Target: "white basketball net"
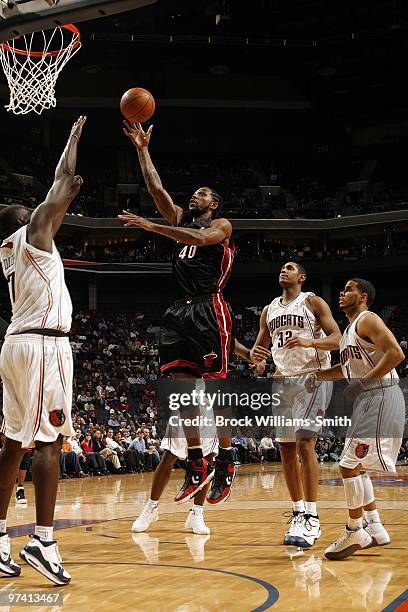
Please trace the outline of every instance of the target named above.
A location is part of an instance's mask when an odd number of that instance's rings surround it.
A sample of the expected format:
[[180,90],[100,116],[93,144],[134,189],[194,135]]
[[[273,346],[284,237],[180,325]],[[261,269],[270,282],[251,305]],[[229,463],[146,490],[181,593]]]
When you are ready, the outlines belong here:
[[10,93],[10,103],[4,107],[16,115],[34,112],[40,115],[43,111],[56,106],[55,88],[57,79],[64,66],[81,47],[79,32],[75,26],[58,27],[53,30],[37,32],[21,36],[6,43],[0,44],[0,61],[9,85]]

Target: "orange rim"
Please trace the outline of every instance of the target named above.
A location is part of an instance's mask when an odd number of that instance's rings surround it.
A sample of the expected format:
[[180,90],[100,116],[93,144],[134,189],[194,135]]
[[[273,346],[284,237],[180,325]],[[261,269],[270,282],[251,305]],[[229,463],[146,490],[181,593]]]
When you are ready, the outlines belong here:
[[[0,43],[0,47],[5,51],[9,52],[13,52],[18,55],[26,56],[41,57],[54,57],[60,54],[64,50],[70,47],[66,47],[59,50],[43,52],[39,51],[29,51],[10,46],[7,42],[5,43]],[[73,33],[77,38],[73,45],[73,50],[79,46],[81,42],[80,31],[75,25],[71,24],[67,24],[57,27],[63,28]],[[18,36],[15,40],[18,40],[22,36]]]

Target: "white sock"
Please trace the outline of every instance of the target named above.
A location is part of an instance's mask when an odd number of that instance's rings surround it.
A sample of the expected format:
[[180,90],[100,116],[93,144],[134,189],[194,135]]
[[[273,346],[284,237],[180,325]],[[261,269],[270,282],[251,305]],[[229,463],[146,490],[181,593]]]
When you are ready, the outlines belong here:
[[48,542],[53,540],[53,527],[45,526],[40,526],[36,525],[35,528],[35,535],[39,537],[40,539]]
[[306,501],[304,502],[305,506],[305,514],[311,515],[313,516],[317,516],[317,503],[315,502],[310,502]]
[[355,519],[354,519],[350,517],[348,519],[347,525],[350,530],[356,531],[361,528],[362,528],[363,523],[362,522],[362,517]]
[[24,486],[22,485],[17,485],[17,491],[22,490],[24,491]]
[[231,450],[232,448],[231,446],[225,447],[220,447],[222,446],[218,447],[221,448],[225,450]]
[[369,473],[364,472],[366,473],[361,474],[362,481],[364,489],[364,494],[363,505],[366,506],[373,502],[375,499],[373,487],[372,482],[368,474]]
[[0,533],[6,533],[6,519],[4,520],[0,520]]
[[304,501],[302,500],[298,500],[300,501],[292,502],[293,510],[295,512],[305,512],[305,508]]
[[154,500],[150,499],[149,498],[148,503],[151,509],[157,508],[159,504],[159,501]]
[[192,509],[195,514],[203,514],[203,506],[197,505],[198,504],[193,504]]
[[379,515],[378,510],[373,510],[371,511],[365,511],[364,514],[365,518],[367,521],[368,522],[376,522],[381,523],[381,520]]

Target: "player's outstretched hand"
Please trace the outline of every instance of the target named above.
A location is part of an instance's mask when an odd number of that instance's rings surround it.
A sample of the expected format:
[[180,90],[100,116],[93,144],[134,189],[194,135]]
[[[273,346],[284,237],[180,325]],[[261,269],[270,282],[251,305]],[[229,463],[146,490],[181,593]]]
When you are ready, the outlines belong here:
[[87,117],[81,115],[75,122],[72,127],[71,130],[71,136],[74,136],[79,140],[81,136],[83,127],[87,119]]
[[343,393],[345,399],[351,402],[354,402],[357,396],[365,390],[360,380],[359,379],[355,379],[346,387]]
[[284,345],[284,347],[289,349],[297,347],[310,348],[314,345],[312,345],[312,340],[295,336],[296,337],[291,337]]
[[147,231],[153,231],[154,224],[148,220],[142,217],[135,215],[123,209],[122,214],[118,215],[118,218],[126,222],[124,227],[129,227],[134,226],[139,227]]
[[123,123],[123,131],[125,134],[131,141],[138,150],[148,147],[150,140],[151,135],[153,128],[152,124],[148,129],[146,133],[140,123],[134,123],[124,120]]
[[260,345],[255,345],[250,351],[250,358],[253,363],[257,364],[267,359],[271,356],[271,352],[267,349],[264,347]]
[[311,372],[306,375],[304,383],[305,385],[306,390],[308,393],[312,393],[315,391],[317,384],[317,377],[315,372]]
[[253,370],[260,376],[261,376],[264,374],[266,367],[266,360],[262,360],[261,362],[257,363],[250,364],[249,368],[250,367]]

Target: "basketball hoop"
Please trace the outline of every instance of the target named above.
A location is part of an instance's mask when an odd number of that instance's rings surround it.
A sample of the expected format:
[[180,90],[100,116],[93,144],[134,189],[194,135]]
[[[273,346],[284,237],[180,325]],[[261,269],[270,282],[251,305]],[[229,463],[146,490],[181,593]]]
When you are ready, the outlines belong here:
[[[20,36],[5,43],[0,43],[0,59],[10,90],[10,103],[4,107],[15,114],[26,114],[33,111],[39,115],[44,111],[56,106],[55,89],[56,82],[60,72],[70,59],[81,48],[81,39],[79,29],[71,23],[56,28],[52,30],[36,32]],[[43,50],[38,50],[41,46]]]

